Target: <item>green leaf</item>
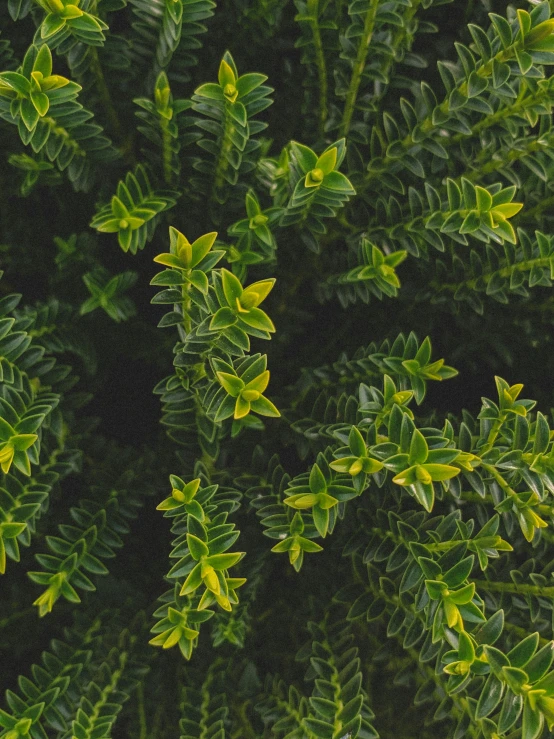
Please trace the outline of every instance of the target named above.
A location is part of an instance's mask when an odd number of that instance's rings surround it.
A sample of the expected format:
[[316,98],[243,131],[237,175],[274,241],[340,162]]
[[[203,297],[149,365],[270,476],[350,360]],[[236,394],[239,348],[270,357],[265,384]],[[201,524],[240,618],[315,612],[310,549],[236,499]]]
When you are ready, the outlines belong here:
[[283,553],[289,551],[295,542],[295,537],[290,537],[281,541],[277,544],[271,548],[271,551],[275,553]]
[[26,77],[16,72],[4,72],[0,74],[0,81],[12,88],[13,90],[22,95],[26,96],[30,94],[31,88],[30,84]]
[[202,583],[201,569],[201,565],[202,564],[198,563],[189,574],[184,583],[180,591],[181,596],[190,594],[194,592]]
[[[400,472],[393,477],[392,481],[397,484],[405,486],[415,485],[418,480],[417,475],[417,466],[415,465]],[[392,463],[388,459],[385,465],[387,466]]]
[[530,683],[534,683],[541,679],[548,671],[552,664],[554,657],[554,642],[551,641],[544,646],[525,666],[525,673],[526,671]]
[[[182,269],[183,265],[180,259],[176,255],[168,253],[163,253],[156,256],[153,261],[164,265],[169,267],[173,267]],[[102,230],[98,226],[98,230]]]
[[446,584],[440,581],[425,580],[425,585],[430,598],[434,600],[441,600],[447,588]]
[[470,574],[474,564],[474,556],[470,555],[459,562],[446,572],[443,577],[449,588],[455,588],[461,585],[467,579]]
[[223,401],[219,406],[215,415],[215,422],[219,423],[220,422],[232,416],[233,416],[235,408],[236,402],[235,398],[231,395],[227,395]]
[[460,474],[461,470],[453,466],[441,464],[426,464],[422,465],[425,470],[431,477],[433,481],[441,481],[450,479]]
[[539,643],[539,636],[538,632],[530,634],[517,644],[512,650],[507,653],[507,657],[511,666],[521,668],[525,666],[535,653]]
[[554,695],[554,671],[546,675],[533,685],[533,688],[537,690],[545,690],[547,695],[550,697]]
[[352,426],[349,435],[349,447],[352,454],[358,457],[365,456],[367,452],[365,440],[359,430],[356,426]]
[[240,312],[238,315],[241,321],[250,327],[260,330],[267,331],[271,333],[275,332],[275,326],[267,314],[263,310],[254,307],[249,309],[247,312]]
[[49,109],[50,103],[49,99],[45,93],[38,93],[32,92],[30,96],[31,101],[37,111],[41,117],[45,116]]
[[191,267],[195,267],[202,261],[212,248],[217,236],[217,232],[211,232],[206,234],[205,234],[194,241],[191,245],[192,258]]
[[193,285],[201,292],[205,295],[207,295],[209,290],[209,286],[208,279],[205,273],[200,270],[195,270],[187,276],[188,278]]
[[451,592],[448,598],[452,602],[458,605],[466,604],[470,602],[474,596],[475,592],[475,583],[471,583],[453,592]]
[[324,509],[317,506],[312,509],[312,514],[315,526],[318,532],[322,538],[325,538],[328,530],[330,516],[329,515],[329,509],[326,508]]
[[309,486],[312,493],[317,494],[321,493],[326,491],[327,487],[327,483],[325,477],[322,472],[320,468],[316,463],[312,467],[309,478]]
[[284,503],[289,506],[300,510],[307,509],[312,507],[317,504],[318,499],[317,494],[311,493],[298,493],[285,498]]
[[459,637],[458,656],[460,660],[471,662],[475,659],[475,652],[472,640],[466,632],[461,632]]
[[52,56],[49,46],[43,43],[40,47],[33,65],[33,71],[37,71],[41,73],[44,78],[52,76],[53,67],[52,62]]
[[241,283],[235,275],[223,268],[221,271],[222,283],[224,293],[229,305],[234,309],[236,305],[236,301],[242,296],[243,290]]
[[467,215],[458,229],[460,234],[473,233],[479,229],[481,225],[481,219],[477,211],[473,210]]
[[316,154],[306,146],[294,141],[290,143],[291,154],[299,164],[304,173],[307,173],[315,168],[317,160]]
[[473,636],[476,640],[478,644],[486,644],[491,645],[495,643],[502,633],[504,624],[504,614],[503,610],[499,610],[488,619],[486,623],[473,633]]
[[544,723],[544,719],[540,711],[532,709],[528,700],[524,704],[521,739],[538,739],[542,731]]
[[324,152],[316,161],[315,168],[321,169],[324,174],[327,175],[334,170],[336,165],[337,159],[337,149],[334,147]]
[[240,393],[236,398],[234,413],[234,418],[237,419],[243,418],[248,415],[251,409],[250,401],[249,401]]
[[27,527],[27,523],[19,523],[13,522],[11,523],[6,523],[0,524],[0,536],[6,538],[14,538],[18,536],[25,531]]
[[216,375],[220,383],[227,393],[233,397],[237,397],[244,388],[245,386],[243,381],[235,375],[223,372],[217,372]]
[[65,19],[53,13],[51,13],[45,17],[41,25],[40,30],[41,38],[45,40],[49,38],[59,31],[64,27],[66,22]]
[[210,323],[209,327],[211,331],[221,331],[235,324],[238,320],[235,312],[230,307],[222,307],[214,314]]
[[102,32],[102,26],[98,20],[93,16],[87,13],[82,13],[84,14],[70,20],[70,27],[93,34]]
[[249,73],[241,76],[236,82],[236,87],[239,93],[239,97],[243,97],[264,83],[268,79],[266,75],[255,73]]
[[442,574],[441,568],[439,564],[433,560],[427,557],[418,557],[417,560],[426,578],[433,580]]
[[302,537],[299,539],[301,546],[302,550],[311,553],[315,553],[323,551],[323,547],[311,540]]
[[236,81],[237,81],[233,70],[231,66],[223,58],[219,66],[218,78],[218,82],[221,87],[225,87],[225,85],[231,85],[235,86]]
[[501,701],[504,690],[504,682],[498,679],[495,675],[491,673],[485,683],[481,691],[477,705],[476,712],[476,718],[481,719],[491,714]]
[[242,127],[246,127],[247,123],[247,115],[246,110],[243,104],[239,102],[235,102],[232,106],[229,106],[229,113],[232,118]]
[[24,99],[21,103],[20,111],[21,117],[25,126],[29,131],[33,131],[35,129],[40,117],[39,113],[31,101],[32,100]]
[[271,401],[264,396],[262,396],[256,400],[251,401],[250,405],[252,411],[261,415],[269,417],[280,417],[280,412]]
[[503,667],[502,670],[504,678],[511,690],[517,694],[522,693],[521,688],[528,683],[528,678],[526,672],[521,669],[513,667]]
[[209,550],[207,545],[197,537],[192,534],[187,533],[186,537],[188,546],[192,556],[197,561],[209,554]]
[[334,733],[333,724],[322,721],[318,719],[304,718],[303,723],[304,727],[311,733],[319,739],[333,739]]
[[265,391],[268,385],[270,376],[270,372],[266,370],[250,381],[245,385],[245,389],[251,391],[262,393]]
[[416,482],[412,487],[415,496],[419,503],[430,513],[434,504],[434,496],[435,496],[433,484],[431,483],[428,484],[420,482]]
[[226,570],[238,563],[245,553],[237,552],[239,553],[226,553],[210,555],[205,561],[216,570]]
[[503,667],[510,667],[510,661],[504,653],[495,647],[487,645],[484,645],[484,652],[493,673],[500,679],[504,680]]
[[111,200],[111,209],[113,214],[115,218],[122,219],[126,219],[129,215],[129,211],[120,198],[114,195]]
[[477,210],[481,212],[488,211],[491,209],[493,202],[492,196],[490,194],[486,189],[477,185],[475,188],[475,192],[477,201]]
[[333,171],[326,175],[325,174],[324,187],[334,191],[345,193],[353,196],[356,192],[348,178],[340,172]]
[[212,83],[206,83],[194,90],[194,95],[198,96],[202,96],[210,99],[219,100],[219,101],[224,100],[223,90],[218,84]]
[[418,429],[415,429],[413,433],[410,445],[409,460],[410,465],[420,464],[424,463],[427,458],[428,452],[428,446],[425,438]]

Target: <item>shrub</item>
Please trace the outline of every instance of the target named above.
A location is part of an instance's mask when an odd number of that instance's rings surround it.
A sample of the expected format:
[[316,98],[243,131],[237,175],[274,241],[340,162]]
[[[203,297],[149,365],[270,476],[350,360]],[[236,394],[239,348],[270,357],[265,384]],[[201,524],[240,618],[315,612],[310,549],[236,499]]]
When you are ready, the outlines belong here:
[[552,230],[554,20],[548,1],[502,7],[491,1],[449,4],[443,0],[232,0],[217,7],[214,0],[7,0],[0,9],[1,264],[0,294],[0,640],[6,701],[0,717],[2,739],[257,737],[299,739],[471,737],[536,739],[554,728],[553,602],[554,439],[551,384],[554,254]]

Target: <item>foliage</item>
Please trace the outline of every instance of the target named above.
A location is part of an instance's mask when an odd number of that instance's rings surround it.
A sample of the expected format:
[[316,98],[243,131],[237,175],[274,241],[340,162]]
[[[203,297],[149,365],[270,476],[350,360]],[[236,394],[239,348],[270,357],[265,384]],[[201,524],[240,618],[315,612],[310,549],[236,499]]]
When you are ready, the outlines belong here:
[[7,0],[0,9],[0,224],[0,659],[5,701],[0,709],[1,739],[106,739],[120,737],[331,739],[421,738],[538,739],[554,732],[554,502],[554,419],[551,374],[554,263],[553,208],[554,21],[552,3],[430,0],[228,0]]

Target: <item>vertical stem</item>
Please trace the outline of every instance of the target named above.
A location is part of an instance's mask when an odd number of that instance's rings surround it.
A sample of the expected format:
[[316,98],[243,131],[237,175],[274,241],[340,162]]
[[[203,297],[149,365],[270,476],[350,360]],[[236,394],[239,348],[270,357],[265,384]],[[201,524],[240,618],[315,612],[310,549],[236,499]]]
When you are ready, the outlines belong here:
[[370,0],[366,13],[363,33],[360,39],[356,59],[353,68],[345,103],[345,107],[340,130],[340,136],[346,136],[349,130],[357,96],[358,91],[365,68],[367,56],[375,25],[376,16],[379,0]]
[[147,739],[148,735],[145,709],[144,700],[144,687],[142,682],[140,682],[137,688],[138,717],[139,718],[140,732],[139,739]]
[[162,137],[162,160],[163,164],[164,180],[167,185],[173,185],[173,177],[172,162],[173,154],[171,146],[172,138],[169,129],[169,120],[163,116],[160,116],[160,125]]
[[208,471],[208,475],[211,480],[211,475],[215,470],[214,459],[204,451],[202,452],[201,461]]
[[489,472],[494,479],[500,487],[507,497],[513,497],[517,495],[515,491],[511,487],[501,474],[497,471],[493,465],[482,463],[482,467]]
[[231,739],[258,739],[258,735],[255,731],[248,715],[248,712],[251,702],[250,698],[238,706],[236,701],[233,702],[232,707],[234,717],[240,725],[231,735]]
[[214,183],[212,193],[212,200],[217,200],[218,191],[222,188],[225,182],[224,175],[229,165],[228,155],[232,149],[231,133],[233,129],[233,123],[226,104],[225,113],[224,129],[222,137],[221,148],[216,167]]
[[98,55],[98,51],[96,46],[89,47],[90,63],[90,68],[95,78],[96,86],[102,102],[105,108],[107,119],[114,134],[121,143],[123,136],[122,127],[116,110],[113,104],[108,86],[105,79]]
[[492,448],[506,418],[506,414],[504,413],[495,421],[489,433],[486,444],[481,448],[479,450],[479,455],[482,456]]
[[182,299],[183,321],[183,327],[186,335],[190,334],[191,328],[191,320],[189,312],[191,305],[191,301],[189,293],[189,283],[185,283],[182,287],[182,293],[183,301]]
[[[402,27],[397,27],[392,38],[391,45],[392,49],[399,49],[405,37],[410,36],[409,27],[411,22],[418,10],[422,0],[411,0],[411,7],[407,8],[403,18],[404,21]],[[387,56],[386,60],[380,70],[387,79],[395,60],[394,54]],[[382,100],[386,91],[388,83],[384,83],[385,88],[380,90],[380,83],[376,82],[376,100]],[[406,47],[410,51],[412,38],[408,43]]]
[[318,21],[319,7],[319,0],[308,0],[308,13],[314,18],[311,22],[318,75],[319,89],[319,110],[318,133],[321,138],[324,132],[324,126],[327,116],[328,91],[326,65],[321,35]]

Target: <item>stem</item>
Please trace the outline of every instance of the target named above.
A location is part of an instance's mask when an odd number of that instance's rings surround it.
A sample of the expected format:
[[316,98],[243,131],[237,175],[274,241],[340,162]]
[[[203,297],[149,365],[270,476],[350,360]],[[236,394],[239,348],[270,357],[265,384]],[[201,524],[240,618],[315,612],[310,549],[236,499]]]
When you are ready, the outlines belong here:
[[236,718],[240,721],[240,727],[231,735],[231,739],[258,739],[258,735],[256,733],[248,715],[248,712],[251,700],[247,699],[239,708],[234,706]]
[[487,470],[495,480],[501,488],[507,497],[511,497],[517,494],[515,492],[502,476],[495,468],[494,466],[484,463],[482,463],[482,467]]
[[[504,630],[510,631],[514,634],[518,636],[523,639],[529,635],[529,630],[516,625],[508,621],[504,621]],[[551,641],[541,636],[539,636],[539,642],[540,646],[544,646]]]
[[[403,637],[400,633],[393,636],[405,650],[411,656],[415,663],[419,665],[435,683],[441,693],[445,690],[445,685],[439,674],[429,665],[421,662],[419,652],[413,647],[406,649],[403,643]],[[364,583],[373,593],[376,597],[380,597],[391,604],[395,608],[399,606],[408,613],[412,613],[416,619],[422,620],[424,623],[424,618],[421,612],[417,612],[414,605],[408,605],[398,596],[388,596],[376,587],[374,583],[367,579]],[[470,736],[478,736],[473,713],[466,699],[454,693],[451,697],[458,710],[469,715],[471,719]]]
[[367,56],[375,25],[376,16],[379,0],[370,0],[369,6],[366,12],[363,34],[360,38],[357,54],[352,73],[349,88],[347,93],[344,112],[340,129],[340,136],[346,136],[349,130],[357,96],[358,91],[365,68]]
[[[482,456],[488,452],[492,448],[501,429],[507,417],[507,413],[501,413],[499,418],[494,423],[490,431],[485,445],[479,449],[479,455]],[[497,472],[494,467],[484,464],[483,466],[493,474],[494,478],[499,477],[503,484],[506,484],[503,478]]]
[[171,145],[172,139],[169,129],[169,120],[163,116],[160,116],[160,124],[162,140],[162,158],[163,164],[164,180],[167,185],[173,185],[173,176],[172,163],[173,153]]
[[216,165],[215,177],[212,192],[212,200],[218,201],[218,191],[224,186],[225,180],[224,176],[228,168],[229,164],[228,154],[231,152],[233,146],[231,136],[234,125],[228,111],[228,105],[231,103],[226,103],[225,108],[225,113],[224,128],[221,143],[221,147],[218,159]]
[[476,588],[491,592],[502,592],[518,594],[525,594],[534,595],[542,597],[550,597],[554,598],[554,586],[548,586],[542,587],[537,585],[490,581],[484,580],[474,580]]
[[[442,210],[430,212],[415,216],[411,220],[389,226],[385,225],[379,225],[371,226],[366,229],[365,233],[369,238],[373,234],[384,232],[390,238],[397,238],[401,228],[404,233],[427,228],[428,223],[437,213],[441,215],[444,223],[449,216],[455,213],[459,214],[464,219],[472,210],[464,208],[455,210]],[[433,229],[431,230],[438,230],[438,227]]]
[[200,462],[205,466],[208,473],[208,477],[211,478],[212,473],[216,471],[214,463],[214,459],[203,450]]
[[538,217],[542,215],[543,211],[551,209],[554,204],[554,196],[551,196],[540,201],[537,205],[523,213],[519,219],[519,223],[530,222],[536,223]]
[[[403,19],[404,21],[401,27],[396,27],[394,35],[391,41],[391,49],[400,49],[403,43],[404,37],[410,37],[405,47],[409,52],[412,47],[412,43],[414,39],[414,34],[409,34],[408,29],[413,18],[416,14],[421,4],[421,0],[412,0],[411,8],[407,8]],[[394,54],[390,54],[386,57],[385,62],[381,68],[381,72],[388,80],[381,89],[381,82],[375,82],[375,104],[382,102],[387,91],[390,80],[389,76],[395,60]],[[380,118],[383,112],[380,108],[375,118]]]
[[[522,150],[514,148],[507,151],[503,159],[495,159],[491,157],[489,152],[484,152],[476,158],[474,164],[479,167],[465,173],[461,176],[472,181],[480,179],[485,175],[495,172],[502,167],[507,166],[527,155],[539,151],[547,150],[552,148],[552,137],[538,137],[527,142]],[[485,158],[485,163],[481,162]]]
[[96,721],[100,718],[102,709],[108,701],[111,695],[116,689],[125,669],[128,656],[127,652],[122,652],[119,656],[119,667],[113,671],[110,682],[105,686],[101,692],[101,696],[95,704],[94,704],[92,713],[88,717],[90,724],[90,730],[94,730]]
[[0,621],[0,629],[4,628],[12,623],[21,619],[35,612],[35,609],[31,607],[21,611],[15,612],[9,616],[1,620]]
[[[403,20],[404,21],[401,27],[396,27],[390,44],[392,49],[400,49],[403,43],[404,37],[408,37],[408,43],[404,46],[409,52],[414,36],[408,30],[412,20],[418,11],[422,0],[411,0],[411,7],[407,8]],[[394,54],[389,54],[386,58],[384,63],[380,70],[382,74],[388,81],[381,90],[381,83],[376,81],[375,84],[375,97],[374,104],[381,103],[387,91],[390,80],[389,76],[392,66],[396,60]],[[383,111],[379,109],[377,117],[380,117]]]
[[[473,492],[466,492],[461,494],[461,499],[465,502],[482,504],[487,503],[493,506],[495,505],[494,499],[489,495],[481,496],[477,493]],[[539,503],[535,508],[541,514],[554,516],[554,504]],[[554,543],[554,535],[549,531],[545,529],[541,529],[541,536],[549,541]],[[515,494],[512,488],[511,489],[503,479],[504,484],[511,492],[511,494]]]
[[64,145],[70,146],[75,150],[75,154],[79,156],[86,156],[86,152],[81,148],[77,141],[71,138],[70,134],[64,127],[59,125],[55,119],[47,115],[40,120],[50,127],[52,135],[53,134],[64,138]]
[[164,703],[159,703],[156,709],[153,720],[152,730],[150,734],[150,739],[157,739],[160,735],[160,727],[162,723],[163,716],[164,710]]
[[462,492],[460,499],[465,502],[472,503],[477,503],[481,504],[488,503],[494,506],[495,503],[492,496],[488,495],[482,496],[475,492],[472,491],[468,492]]
[[192,325],[191,324],[190,310],[191,306],[191,299],[189,293],[189,283],[185,283],[182,287],[182,296],[183,326],[186,336],[191,332]]
[[138,717],[139,718],[140,732],[139,739],[148,739],[148,735],[146,717],[144,701],[144,686],[142,682],[139,682],[137,689]]
[[538,258],[516,263],[493,272],[485,273],[477,278],[473,278],[459,283],[451,283],[443,284],[433,281],[428,284],[439,292],[445,290],[455,293],[461,284],[471,289],[475,289],[478,281],[490,282],[494,276],[498,274],[502,277],[510,277],[514,272],[525,271],[529,271],[535,267],[550,267],[552,257],[540,257]]
[[442,552],[447,551],[459,545],[461,540],[459,539],[453,539],[455,540],[434,543],[430,542],[430,543],[425,542],[424,546],[430,551]]
[[[440,105],[438,105],[434,112],[421,121],[416,128],[419,135],[424,134],[429,134],[433,131],[442,126],[442,123],[434,122],[437,110],[448,118],[450,113],[450,92]],[[493,66],[495,62],[503,63],[510,60],[514,57],[516,50],[515,45],[498,53],[491,59],[480,67],[475,70],[476,74],[483,79],[489,78],[492,74]],[[384,156],[381,165],[378,170],[370,169],[366,175],[361,186],[357,187],[359,193],[366,189],[370,182],[381,177],[382,173],[387,170],[389,164],[393,164],[397,161],[402,158],[402,155],[393,157]],[[413,138],[412,131],[402,139],[397,142],[405,151],[418,144],[420,137],[416,142]],[[458,89],[461,94],[467,97],[468,87],[468,82],[465,80],[454,89]]]
[[319,6],[319,0],[308,0],[308,11],[311,17],[310,23],[312,31],[315,50],[316,64],[318,74],[319,90],[319,115],[318,132],[320,137],[323,137],[324,129],[324,125],[327,118],[328,91],[326,65],[323,47],[320,30],[318,22]]
[[105,109],[107,119],[114,134],[121,143],[124,138],[120,121],[112,100],[110,92],[105,79],[98,55],[98,51],[96,46],[89,47],[90,61],[90,68],[94,76],[98,92]]

